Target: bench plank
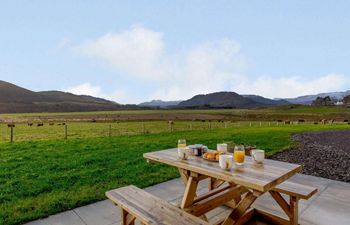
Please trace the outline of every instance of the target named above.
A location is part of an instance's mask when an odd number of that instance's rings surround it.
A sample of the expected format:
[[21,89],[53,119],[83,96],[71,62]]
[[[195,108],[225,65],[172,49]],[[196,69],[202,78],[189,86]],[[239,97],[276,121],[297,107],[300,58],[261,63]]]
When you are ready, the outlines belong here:
[[271,190],[278,192],[283,193],[288,195],[297,197],[298,198],[307,200],[308,199],[318,191],[318,189],[317,188],[301,184],[290,181],[286,181],[278,185],[274,188]]
[[127,211],[141,221],[141,223],[148,224],[163,224],[170,225],[177,224],[200,225],[208,225],[210,224],[199,218],[187,213],[180,209],[172,205],[164,200],[152,195],[149,193],[132,185],[130,186],[124,187],[106,192],[106,196],[116,204]]

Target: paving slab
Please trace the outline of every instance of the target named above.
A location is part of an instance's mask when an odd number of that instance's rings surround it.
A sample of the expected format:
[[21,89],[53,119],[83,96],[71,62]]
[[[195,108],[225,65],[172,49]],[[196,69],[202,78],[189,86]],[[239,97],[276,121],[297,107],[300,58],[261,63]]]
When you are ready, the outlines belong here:
[[[346,203],[350,204],[350,183],[341,182],[337,181],[332,181],[327,187],[320,195],[321,196],[328,197],[342,201]],[[350,225],[350,220],[349,223]]]
[[115,206],[110,200],[105,200],[96,203],[74,209],[74,212],[84,221],[86,225],[108,225],[119,222],[121,219],[121,212],[120,208]]
[[42,219],[28,223],[26,224],[29,225],[86,225],[82,219],[72,210],[70,210],[65,212],[64,212],[51,216],[47,218]]
[[299,218],[309,224],[318,225],[350,225],[350,204],[338,200],[330,197],[319,196],[301,215]]
[[[299,174],[291,179],[306,185],[317,187],[319,191],[311,200],[305,201],[300,199],[300,205],[299,216],[300,224],[307,225],[326,225],[334,224],[341,225],[350,224],[350,183],[334,181],[328,179],[315,177],[306,175]],[[113,225],[120,224],[120,209],[112,204],[109,200],[102,201],[51,216],[47,218],[27,223],[27,225]],[[181,179],[174,179],[169,181],[146,188],[145,190],[153,194],[170,202],[175,205],[181,202],[182,197],[184,190],[184,186]],[[282,216],[285,216],[284,212],[280,209],[279,205],[275,202],[269,194],[265,194],[254,203],[256,207],[270,211]],[[228,207],[221,207],[208,213],[207,216],[210,221],[214,221],[224,216],[228,213]],[[200,183],[197,194],[201,194],[207,191],[207,180]],[[289,197],[283,196],[287,199]]]

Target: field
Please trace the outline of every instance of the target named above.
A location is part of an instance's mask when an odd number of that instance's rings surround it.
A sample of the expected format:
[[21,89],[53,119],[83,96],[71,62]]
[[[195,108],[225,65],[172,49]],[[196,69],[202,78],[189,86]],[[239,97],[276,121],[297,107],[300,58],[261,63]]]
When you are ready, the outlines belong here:
[[338,121],[343,121],[346,119],[350,120],[350,107],[319,107],[296,105],[288,105],[286,106],[281,106],[268,108],[254,109],[218,109],[196,110],[172,110],[168,109],[156,110],[132,110],[110,111],[88,112],[62,113],[32,113],[10,114],[4,114],[0,115],[0,122],[5,123],[50,122],[86,122],[97,121],[101,122],[112,121],[146,121],[153,120],[157,121],[161,120],[165,121],[172,120],[185,120],[189,121],[202,120],[248,121],[265,121],[288,120],[296,120],[303,119],[309,121],[317,121],[323,119],[334,119]]
[[[221,109],[199,110],[149,110],[119,111],[84,112],[68,113],[38,113],[16,114],[4,114],[0,116],[0,142],[9,142],[11,139],[11,130],[7,124],[14,124],[13,133],[13,141],[24,141],[61,139],[84,138],[129,135],[157,133],[172,131],[199,130],[236,127],[236,128],[250,126],[254,127],[267,126],[279,126],[284,124],[277,121],[292,121],[292,123],[302,119],[311,124],[315,123],[322,119],[326,119],[330,120],[335,119],[336,123],[343,123],[350,120],[350,109],[343,107],[323,107],[301,106],[288,105],[273,108],[259,109]],[[43,127],[37,125],[43,123]],[[170,125],[169,121],[174,121]]]
[[[254,144],[265,151],[270,155],[294,145],[290,137],[294,133],[317,130],[350,129],[350,125],[343,120],[350,118],[350,112],[348,108],[326,107],[317,108],[311,107],[300,107],[292,108],[280,107],[276,108],[253,110],[226,109],[220,110],[158,110],[70,113],[11,114],[1,115],[0,138],[0,224],[19,224],[103,199],[106,190],[130,184],[145,187],[177,177],[178,173],[174,168],[157,164],[148,165],[142,157],[142,153],[168,148],[175,147],[178,139],[185,138],[188,143],[203,143],[214,149],[217,143],[225,141]],[[313,124],[321,118],[336,119],[334,124]],[[11,131],[7,124],[14,124],[13,133],[13,143],[10,143]],[[291,120],[293,124],[285,124],[276,120]],[[305,119],[305,123],[296,124],[296,120]],[[45,126],[36,126],[41,122]],[[27,125],[33,123],[32,127]]]

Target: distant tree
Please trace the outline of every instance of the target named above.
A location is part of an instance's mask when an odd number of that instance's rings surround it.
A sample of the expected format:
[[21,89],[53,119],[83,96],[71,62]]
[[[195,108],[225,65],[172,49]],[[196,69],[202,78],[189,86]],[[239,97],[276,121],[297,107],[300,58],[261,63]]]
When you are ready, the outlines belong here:
[[343,104],[349,106],[350,104],[350,95],[346,96],[343,98]]
[[324,97],[317,97],[312,103],[312,105],[317,106],[329,106],[334,105],[334,104],[331,98],[329,97],[331,96],[325,96],[327,97],[322,98]]

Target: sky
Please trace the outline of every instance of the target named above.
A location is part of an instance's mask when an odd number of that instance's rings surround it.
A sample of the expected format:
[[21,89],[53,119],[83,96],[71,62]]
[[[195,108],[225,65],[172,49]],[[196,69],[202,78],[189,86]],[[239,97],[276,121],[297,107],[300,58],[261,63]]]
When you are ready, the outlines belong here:
[[181,100],[190,98],[197,94],[204,94],[219,91],[232,91],[242,94],[256,94],[271,98],[282,98],[333,91],[342,91],[350,89],[350,16],[349,11],[350,1],[315,1],[311,0],[281,1],[243,1],[169,0],[135,1],[84,1],[74,0],[30,1],[0,0],[0,80],[4,80],[34,91],[57,90],[106,98],[121,103],[138,103],[154,99],[171,100]]

